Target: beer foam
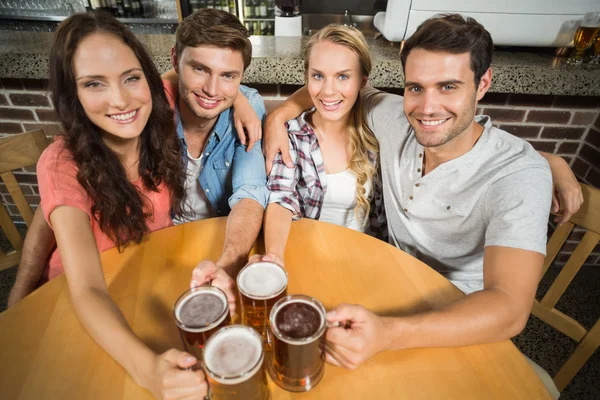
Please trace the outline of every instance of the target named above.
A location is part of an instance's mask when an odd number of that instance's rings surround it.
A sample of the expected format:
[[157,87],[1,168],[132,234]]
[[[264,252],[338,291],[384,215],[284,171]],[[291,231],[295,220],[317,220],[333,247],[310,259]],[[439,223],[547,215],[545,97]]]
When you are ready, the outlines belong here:
[[212,379],[223,384],[236,384],[244,381],[250,378],[261,368],[262,364],[263,351],[262,346],[262,339],[256,334],[252,328],[240,325],[234,325],[221,329],[210,338],[205,347],[203,355],[205,364]]
[[203,290],[191,294],[181,302],[175,312],[177,320],[182,324],[186,326],[186,330],[192,332],[202,332],[220,323],[228,315],[224,311],[229,306],[226,298],[221,292],[208,290]]
[[250,265],[244,268],[238,276],[237,283],[239,288],[247,297],[260,299],[272,297],[282,292],[287,286],[287,276],[284,270],[276,264],[268,262],[258,262]]

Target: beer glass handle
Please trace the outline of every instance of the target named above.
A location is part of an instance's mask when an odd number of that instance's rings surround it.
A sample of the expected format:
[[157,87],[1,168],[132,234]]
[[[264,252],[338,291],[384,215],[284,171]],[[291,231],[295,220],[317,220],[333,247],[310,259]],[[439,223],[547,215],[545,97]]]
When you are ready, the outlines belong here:
[[212,400],[212,393],[209,382],[208,383],[208,378],[206,373],[202,367],[202,363],[203,362],[199,361],[197,363],[190,367],[184,369],[187,371],[193,371],[202,370],[204,374],[206,382],[207,382],[207,394],[208,395],[204,396],[203,400]]

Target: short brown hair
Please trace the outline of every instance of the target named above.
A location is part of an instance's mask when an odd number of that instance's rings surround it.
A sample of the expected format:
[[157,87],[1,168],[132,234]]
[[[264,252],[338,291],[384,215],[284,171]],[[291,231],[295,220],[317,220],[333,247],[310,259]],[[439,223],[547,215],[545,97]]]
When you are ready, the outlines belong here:
[[449,52],[453,54],[470,53],[471,68],[475,76],[475,85],[478,86],[482,77],[491,65],[493,52],[493,43],[490,33],[479,23],[474,19],[469,17],[465,18],[459,14],[446,14],[428,19],[421,24],[410,38],[406,40],[400,56],[403,69],[405,69],[407,57],[413,49],[420,48],[429,51]]
[[248,36],[248,31],[236,16],[228,12],[215,9],[201,9],[186,17],[179,25],[176,32],[176,41],[175,48],[176,54],[179,60],[185,47],[197,47],[203,45],[210,45],[222,48],[227,48],[235,51],[239,51],[242,55],[245,70],[250,65],[252,54],[252,46]]

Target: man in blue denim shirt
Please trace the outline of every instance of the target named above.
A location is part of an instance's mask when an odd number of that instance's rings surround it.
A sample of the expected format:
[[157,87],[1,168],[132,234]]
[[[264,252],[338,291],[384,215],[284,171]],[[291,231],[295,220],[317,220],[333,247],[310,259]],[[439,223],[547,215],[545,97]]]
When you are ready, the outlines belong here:
[[[229,215],[223,252],[217,263],[203,262],[194,270],[191,286],[201,285],[207,280],[222,279],[230,284],[235,277],[239,268],[244,264],[260,230],[264,208],[269,196],[266,186],[266,172],[260,143],[249,143],[247,148],[239,137],[233,118],[233,103],[242,104],[235,99],[245,97],[260,120],[264,120],[266,112],[262,98],[257,91],[240,85],[241,78],[251,59],[251,44],[247,37],[247,31],[233,14],[211,9],[207,9],[193,14],[184,20],[177,30],[176,43],[171,52],[171,63],[177,75],[177,88],[173,81],[164,81],[165,91],[175,111],[177,131],[186,157],[187,172],[186,189],[188,198],[185,205],[186,211],[191,211],[189,217],[173,220],[177,223],[219,216]],[[224,270],[229,277],[221,275]]]

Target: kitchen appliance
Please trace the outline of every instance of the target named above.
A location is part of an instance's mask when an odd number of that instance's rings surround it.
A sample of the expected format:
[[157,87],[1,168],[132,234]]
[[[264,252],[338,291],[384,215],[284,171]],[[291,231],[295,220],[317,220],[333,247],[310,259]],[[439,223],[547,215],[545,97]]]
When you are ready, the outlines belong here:
[[390,41],[401,41],[409,37],[423,21],[438,14],[449,13],[457,13],[474,18],[489,31],[496,45],[535,46],[562,47],[571,46],[576,31],[586,12],[593,11],[600,11],[600,0],[515,0],[493,1],[471,0],[388,0],[386,11],[377,13],[374,19],[374,26]]
[[275,36],[302,36],[302,17],[300,8],[301,4],[301,0],[275,0]]

